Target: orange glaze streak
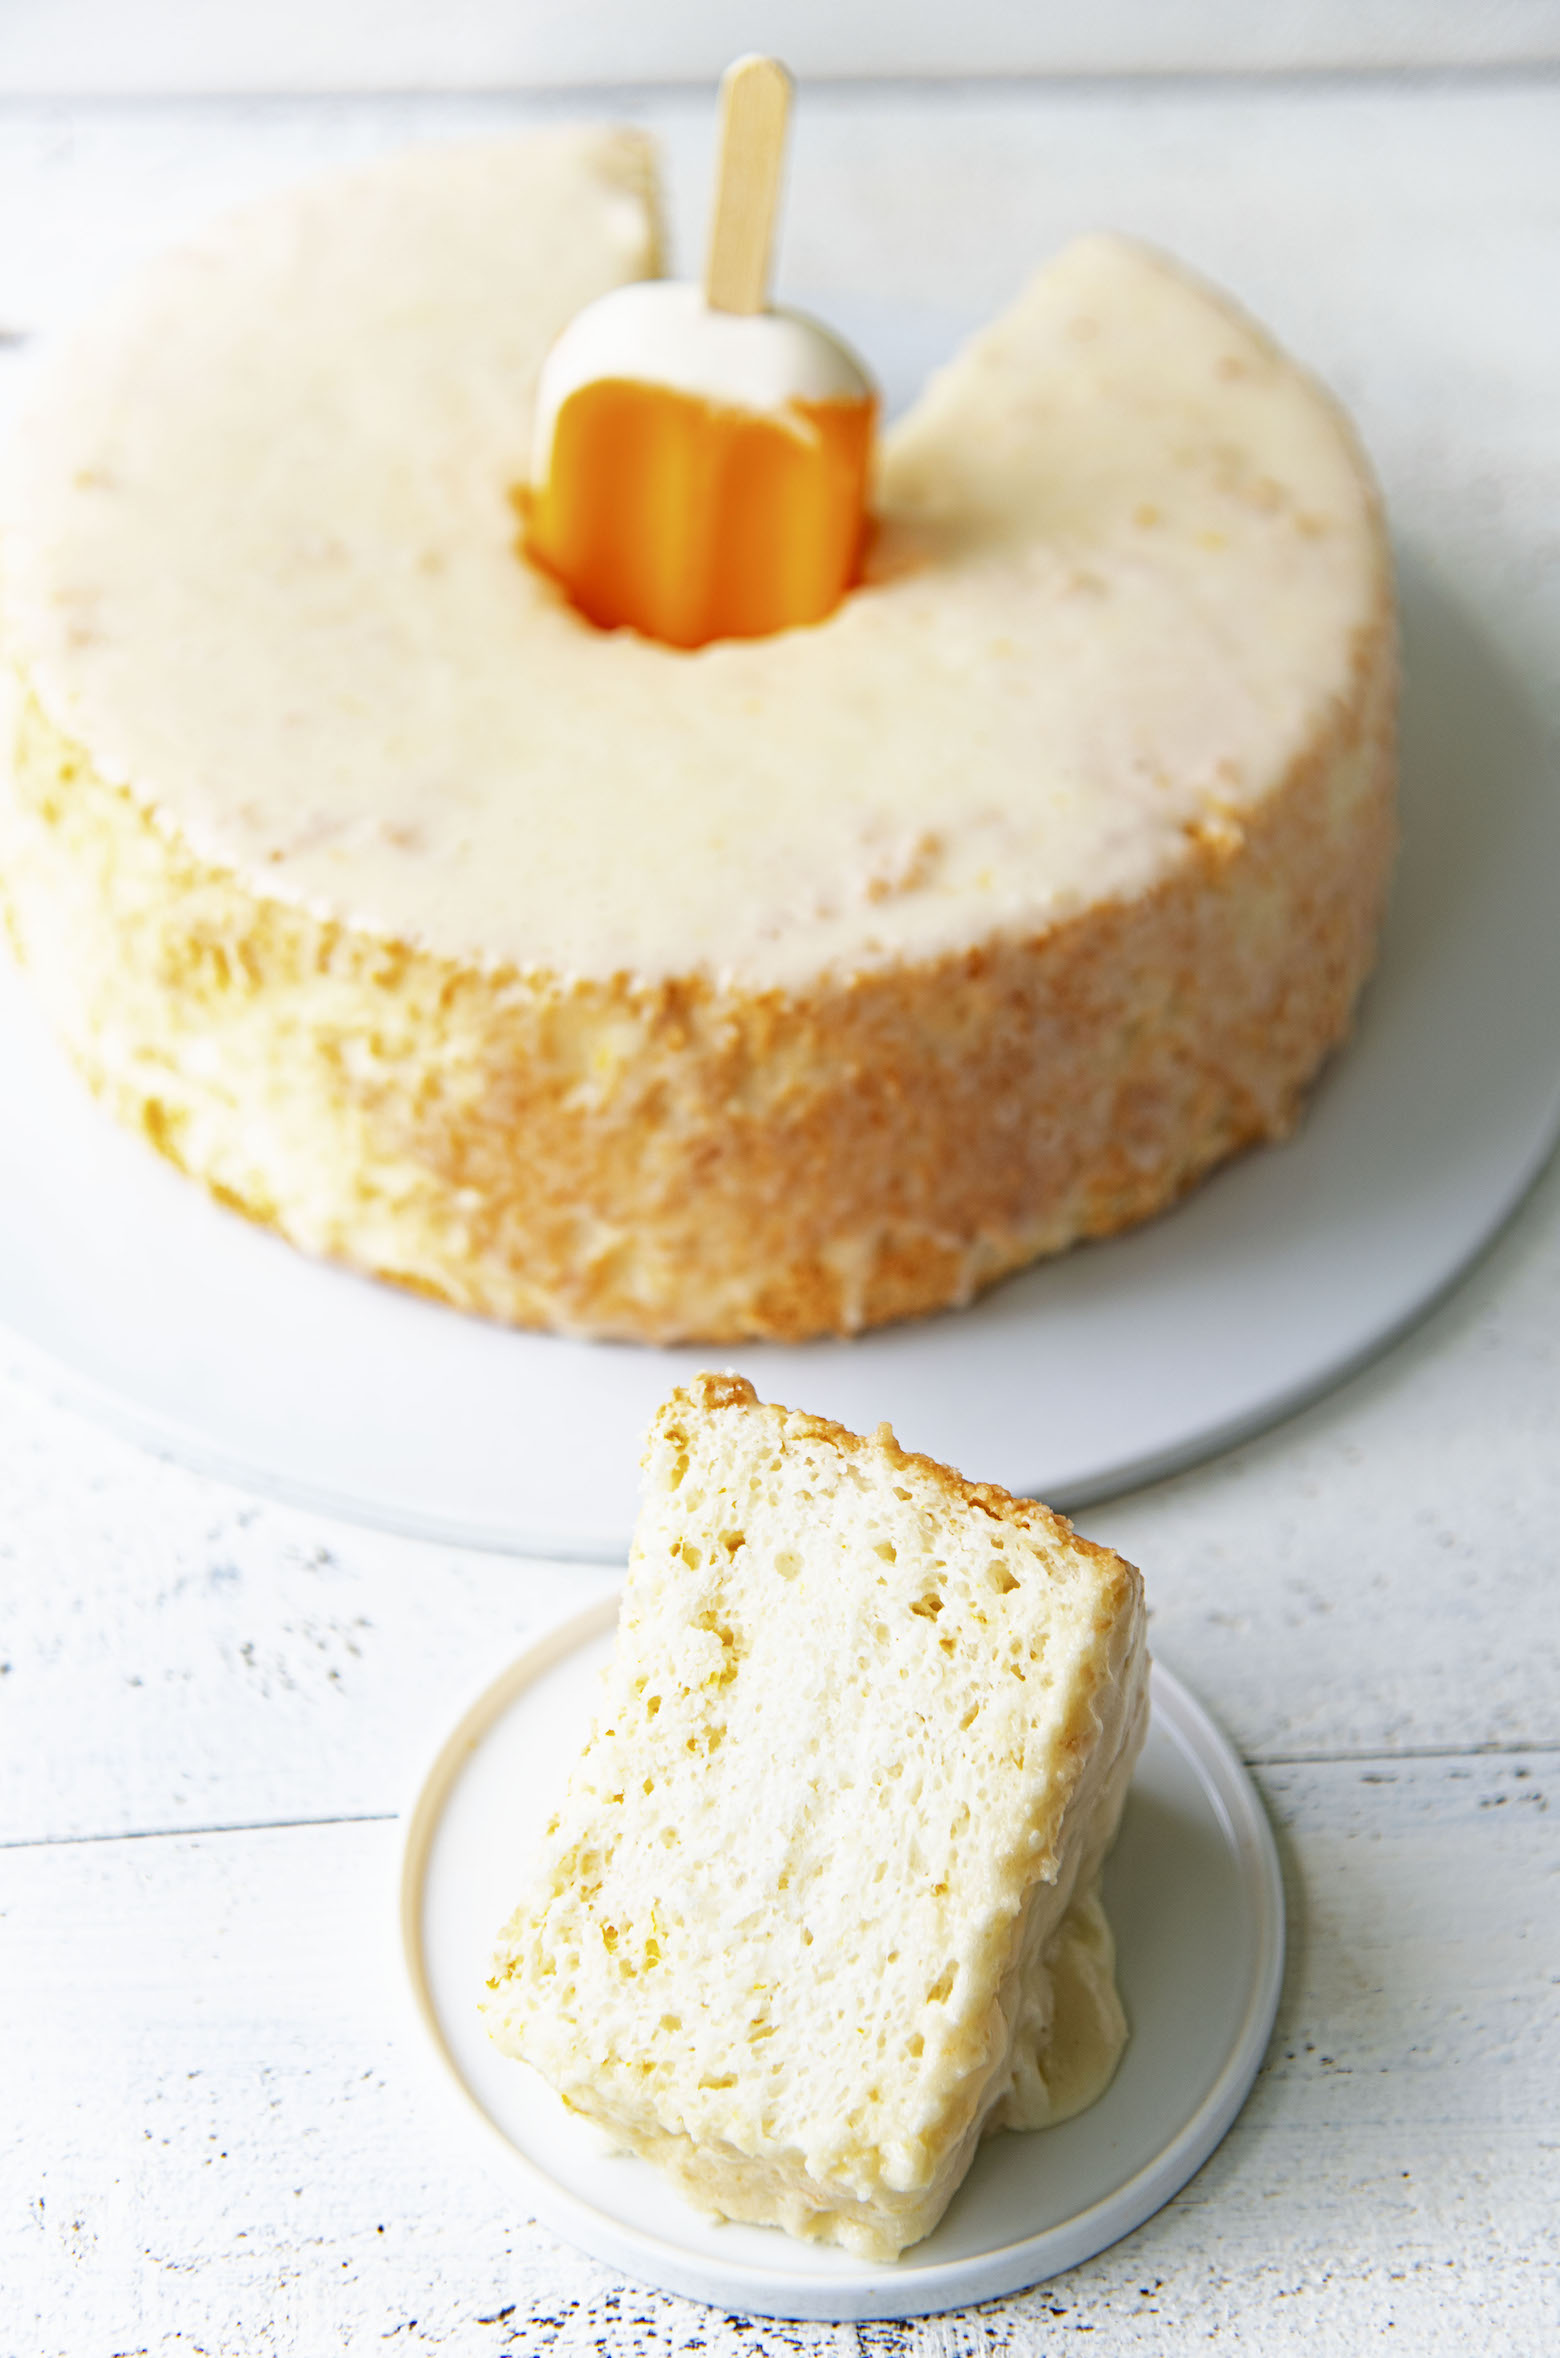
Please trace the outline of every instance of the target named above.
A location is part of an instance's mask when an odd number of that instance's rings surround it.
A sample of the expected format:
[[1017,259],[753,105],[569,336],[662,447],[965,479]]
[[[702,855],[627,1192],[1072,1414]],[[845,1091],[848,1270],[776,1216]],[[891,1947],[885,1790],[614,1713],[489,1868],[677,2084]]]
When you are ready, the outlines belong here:
[[876,401],[791,402],[781,417],[718,404],[665,387],[605,378],[580,388],[563,403],[556,420],[548,480],[527,500],[526,552],[558,578],[579,610],[602,629],[626,626],[685,650],[722,638],[759,636],[825,619],[857,577],[863,548],[866,493]]

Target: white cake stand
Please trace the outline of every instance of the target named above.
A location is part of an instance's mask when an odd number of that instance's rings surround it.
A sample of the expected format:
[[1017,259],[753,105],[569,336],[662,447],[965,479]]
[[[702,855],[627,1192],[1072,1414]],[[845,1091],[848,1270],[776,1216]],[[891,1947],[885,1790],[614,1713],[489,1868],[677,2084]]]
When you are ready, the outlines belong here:
[[902,1440],[978,1477],[1073,1507],[1192,1461],[1288,1412],[1380,1348],[1450,1285],[1523,1196],[1560,1128],[1560,934],[1552,904],[1560,863],[1560,794],[1541,732],[1471,618],[1418,566],[1405,584],[1407,683],[1403,860],[1381,960],[1352,1042],[1323,1078],[1297,1137],[1242,1159],[1148,1228],[1027,1271],[969,1309],[841,1344],[670,1350],[587,1344],[513,1333],[311,1262],[222,1210],[100,1114],[43,1035],[14,976],[0,979],[0,1319],[57,1389],[157,1448],[257,1489],[359,1520],[478,1547],[605,1561],[623,1557],[634,1517],[639,1439],[659,1398],[704,1364],[736,1365],[771,1397],[868,1429],[887,1417]]

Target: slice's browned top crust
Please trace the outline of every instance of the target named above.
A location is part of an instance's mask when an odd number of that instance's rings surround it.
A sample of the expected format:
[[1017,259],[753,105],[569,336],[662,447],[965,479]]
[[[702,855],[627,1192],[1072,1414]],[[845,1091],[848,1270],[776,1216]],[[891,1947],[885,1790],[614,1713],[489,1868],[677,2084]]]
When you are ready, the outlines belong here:
[[655,1416],[645,1463],[661,1445],[677,1451],[687,1444],[681,1415],[710,1416],[727,1409],[756,1409],[769,1418],[780,1420],[787,1438],[816,1441],[851,1458],[875,1453],[894,1469],[916,1474],[956,1512],[963,1507],[1064,1548],[1074,1559],[1091,1564],[1098,1578],[1102,1609],[1112,1621],[1142,1590],[1137,1569],[1115,1552],[1083,1537],[1069,1520],[1039,1500],[1018,1496],[998,1485],[970,1481],[953,1468],[925,1454],[903,1449],[888,1421],[880,1423],[870,1436],[861,1436],[827,1416],[761,1402],[752,1381],[734,1371],[704,1372],[674,1390]]

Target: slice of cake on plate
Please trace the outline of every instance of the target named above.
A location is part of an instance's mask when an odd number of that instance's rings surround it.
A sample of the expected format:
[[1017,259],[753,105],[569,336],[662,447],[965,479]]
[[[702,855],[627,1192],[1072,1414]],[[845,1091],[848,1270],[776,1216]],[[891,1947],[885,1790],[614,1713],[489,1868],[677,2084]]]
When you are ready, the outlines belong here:
[[932,2229],[961,2181],[984,2129],[1038,2127],[1084,2107],[1109,2083],[1127,2035],[1097,1883],[1147,1721],[1147,1662],[1139,1575],[1048,1511],[901,1450],[886,1426],[865,1440],[824,1419],[761,1403],[744,1378],[708,1375],[672,1395],[653,1424],[646,1487],[612,1662],[595,1722],[523,1902],[503,1933],[485,2004],[493,2036],[620,2142],[657,2163],[698,2207],[890,2259]]

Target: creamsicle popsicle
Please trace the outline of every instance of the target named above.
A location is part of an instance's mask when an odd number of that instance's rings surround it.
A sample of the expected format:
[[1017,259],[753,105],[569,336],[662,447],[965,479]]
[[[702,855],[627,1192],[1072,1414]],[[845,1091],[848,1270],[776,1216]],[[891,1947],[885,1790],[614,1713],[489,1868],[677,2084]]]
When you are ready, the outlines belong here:
[[858,359],[822,325],[798,313],[769,308],[765,300],[790,82],[777,60],[741,59],[724,77],[722,149],[705,285],[653,280],[618,289],[580,312],[552,349],[540,376],[526,536],[528,554],[558,578],[577,607],[601,628],[627,626],[681,649],[818,622],[833,610],[855,577],[861,553],[877,395]]

